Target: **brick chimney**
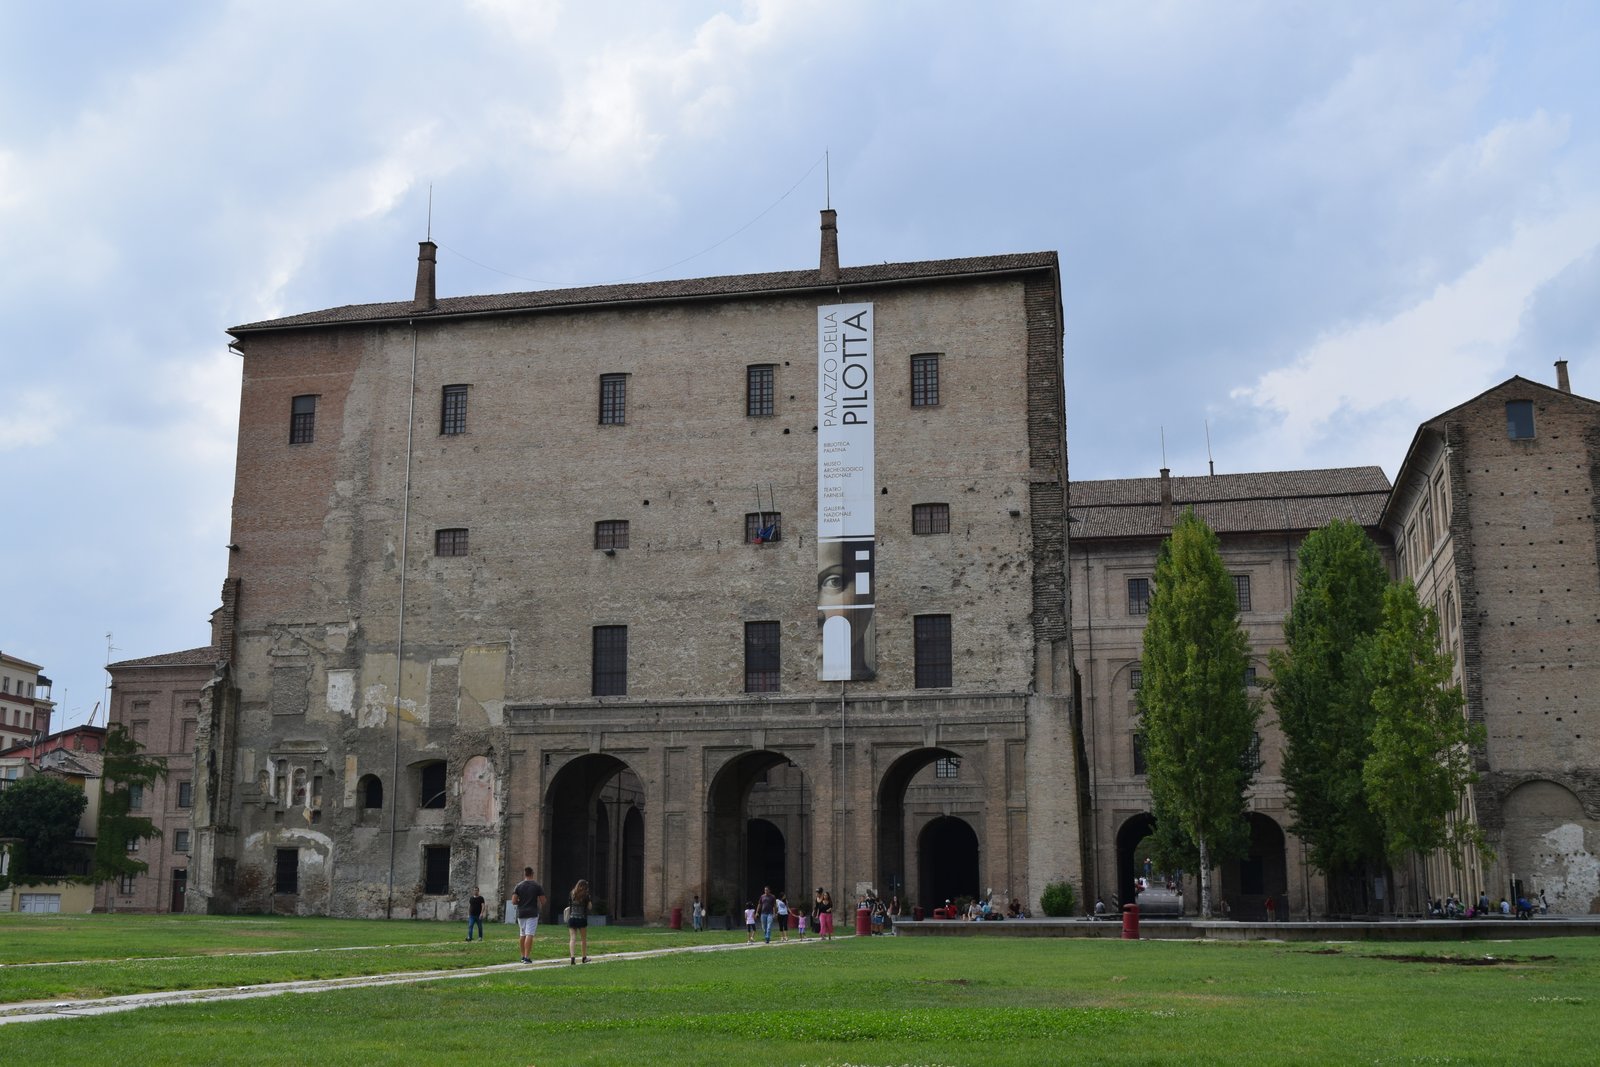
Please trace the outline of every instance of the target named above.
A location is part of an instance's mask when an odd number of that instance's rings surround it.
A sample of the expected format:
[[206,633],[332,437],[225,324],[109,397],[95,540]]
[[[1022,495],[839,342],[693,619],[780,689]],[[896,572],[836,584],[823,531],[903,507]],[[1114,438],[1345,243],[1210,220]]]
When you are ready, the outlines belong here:
[[824,209],[821,213],[821,242],[820,275],[823,283],[837,283],[839,279],[839,261],[837,237],[836,212],[831,209]]
[[416,286],[413,307],[418,310],[430,310],[436,308],[436,293],[435,289],[437,244],[430,241],[419,242],[419,250]]
[[1160,469],[1160,509],[1159,524],[1164,527],[1171,527],[1173,523],[1173,501],[1169,467]]
[[1565,393],[1571,393],[1571,389],[1568,368],[1568,360],[1557,360],[1555,364],[1558,388]]

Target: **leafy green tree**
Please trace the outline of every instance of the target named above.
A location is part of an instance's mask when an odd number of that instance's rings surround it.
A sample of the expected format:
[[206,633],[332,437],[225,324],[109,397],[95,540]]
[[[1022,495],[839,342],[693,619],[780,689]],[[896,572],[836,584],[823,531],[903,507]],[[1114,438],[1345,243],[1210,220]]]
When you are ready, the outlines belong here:
[[1249,644],[1239,623],[1235,588],[1221,558],[1215,533],[1191,510],[1180,517],[1158,555],[1143,646],[1143,680],[1138,699],[1154,808],[1194,843],[1203,917],[1211,916],[1211,868],[1236,852],[1245,818],[1245,792],[1254,774],[1247,757],[1260,711],[1259,701],[1244,684]]
[[15,882],[81,873],[78,851],[73,847],[80,818],[87,804],[87,797],[82,789],[58,777],[40,774],[12,781],[0,794],[0,836],[17,839],[13,854],[10,881]]
[[144,756],[141,746],[120,723],[109,727],[104,746],[101,808],[98,821],[94,876],[98,883],[145,872],[149,866],[128,850],[129,842],[160,837],[161,831],[150,818],[133,814],[134,793],[149,790],[167,774],[164,758]]
[[1460,711],[1465,703],[1459,687],[1450,684],[1453,659],[1439,647],[1437,613],[1421,604],[1410,581],[1390,586],[1384,595],[1381,626],[1361,650],[1372,685],[1372,704],[1377,716],[1362,774],[1372,809],[1384,828],[1389,856],[1397,860],[1410,852],[1427,853],[1442,848],[1459,868],[1465,849],[1476,849],[1486,860],[1492,857],[1479,826],[1453,816],[1460,811],[1467,786],[1478,780],[1471,766],[1470,747],[1484,744],[1483,727],[1468,723]]
[[1362,771],[1372,751],[1373,712],[1370,685],[1358,649],[1378,629],[1388,576],[1377,549],[1360,525],[1337,520],[1308,535],[1300,549],[1296,596],[1284,626],[1287,648],[1269,652],[1270,688],[1286,743],[1282,775],[1288,788],[1293,831],[1305,842],[1312,863],[1327,875],[1330,911],[1356,912],[1368,909],[1367,887],[1385,858],[1383,827],[1367,798]]

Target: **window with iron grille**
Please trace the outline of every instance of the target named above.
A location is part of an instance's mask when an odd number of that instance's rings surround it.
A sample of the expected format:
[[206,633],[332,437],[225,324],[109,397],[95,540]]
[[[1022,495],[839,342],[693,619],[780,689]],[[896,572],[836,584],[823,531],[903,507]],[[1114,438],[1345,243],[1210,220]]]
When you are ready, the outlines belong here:
[[294,397],[292,401],[290,444],[309,443],[314,440],[315,414],[317,398],[314,394]]
[[1252,611],[1250,575],[1233,575],[1232,579],[1235,590],[1237,607],[1239,612],[1244,613]]
[[913,534],[941,534],[949,532],[949,505],[944,503],[913,504]]
[[940,403],[939,380],[939,353],[912,355],[911,360],[911,406],[936,406]]
[[780,690],[780,632],[779,623],[775,621],[763,621],[745,623],[745,692],[776,692]]
[[599,423],[603,425],[623,425],[626,420],[626,394],[627,374],[607,374],[600,376],[600,398]]
[[603,520],[595,523],[594,534],[594,547],[601,550],[610,549],[625,549],[629,547],[629,524],[627,520]]
[[1130,690],[1137,692],[1142,687],[1142,667],[1138,666],[1130,667],[1129,680]]
[[1133,772],[1137,777],[1148,774],[1145,747],[1145,736],[1141,733],[1133,733],[1132,738]]
[[747,369],[747,416],[757,417],[774,415],[774,390],[775,374],[774,365],[768,364],[750,365]]
[[1128,615],[1145,615],[1149,613],[1150,593],[1149,578],[1132,578],[1127,580],[1128,610]]
[[1248,774],[1253,776],[1259,773],[1264,765],[1261,753],[1262,740],[1260,733],[1255,733],[1241,760],[1242,769]]
[[468,555],[468,528],[449,528],[436,530],[436,556],[448,557]]
[[745,543],[755,544],[782,541],[781,513],[776,512],[758,512],[745,515]]
[[935,778],[940,779],[957,779],[959,775],[960,759],[952,757],[940,757],[935,764]]
[[443,387],[442,396],[440,433],[444,435],[465,434],[467,427],[467,407],[468,385],[448,385]]
[[592,680],[592,696],[618,696],[627,694],[627,627],[613,625],[593,627]]
[[177,797],[177,807],[182,808],[191,808],[193,805],[193,785],[192,781],[181,781],[177,783],[178,788]]
[[915,688],[938,688],[949,687],[953,684],[951,628],[951,616],[946,614],[934,615],[917,615],[914,620],[914,657]]

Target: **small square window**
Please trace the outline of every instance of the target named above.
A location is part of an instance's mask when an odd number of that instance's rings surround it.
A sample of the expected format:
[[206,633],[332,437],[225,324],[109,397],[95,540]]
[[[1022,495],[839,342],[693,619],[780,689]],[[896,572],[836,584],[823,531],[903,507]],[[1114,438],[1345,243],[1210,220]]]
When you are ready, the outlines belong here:
[[1148,614],[1150,601],[1150,587],[1148,578],[1131,578],[1127,580],[1128,614],[1132,616]]
[[775,621],[745,623],[745,692],[779,692],[781,683],[780,625]]
[[627,520],[604,520],[595,523],[594,534],[594,547],[598,550],[606,550],[625,549],[629,547],[629,524]]
[[942,757],[935,762],[935,778],[940,779],[955,779],[959,778],[960,759],[952,757]]
[[296,396],[292,399],[290,444],[309,443],[314,442],[314,433],[317,396],[313,395]]
[[912,513],[914,534],[943,534],[949,532],[949,505],[945,503],[913,504]]
[[775,410],[774,401],[775,368],[772,364],[750,365],[747,369],[747,416],[754,417],[772,416]]
[[623,425],[626,421],[626,396],[627,374],[606,374],[600,376],[600,400],[599,423],[603,425]]
[[178,784],[177,806],[180,808],[191,808],[193,805],[193,785],[192,781],[180,781]]
[[953,684],[951,616],[946,615],[920,615],[914,617],[914,672],[916,688],[946,688]]
[[436,556],[447,557],[466,556],[468,552],[468,528],[450,528],[436,530]]
[[745,542],[751,544],[759,544],[782,541],[781,513],[775,512],[759,512],[745,514]]
[[190,831],[186,830],[176,830],[174,838],[174,850],[179,853],[188,853],[190,850]]
[[1509,438],[1514,440],[1532,439],[1535,435],[1533,404],[1527,400],[1506,402],[1507,429]]
[[126,841],[126,852],[133,853],[140,851],[141,847],[141,839],[137,837],[129,837]]
[[911,358],[911,403],[913,407],[936,406],[940,403],[939,353],[915,354]]
[[597,626],[593,628],[592,675],[592,696],[621,696],[627,694],[627,626]]
[[1232,578],[1235,590],[1237,608],[1239,612],[1244,613],[1252,611],[1250,575],[1234,575]]
[[467,411],[468,385],[448,385],[443,387],[441,410],[441,425],[440,434],[445,435],[456,435],[465,433],[467,428]]

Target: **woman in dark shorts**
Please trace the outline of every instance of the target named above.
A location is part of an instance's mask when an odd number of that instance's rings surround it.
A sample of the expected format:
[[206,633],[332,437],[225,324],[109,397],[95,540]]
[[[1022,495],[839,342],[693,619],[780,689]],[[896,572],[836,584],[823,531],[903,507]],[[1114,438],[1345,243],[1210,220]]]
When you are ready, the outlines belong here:
[[589,924],[590,888],[587,880],[579,880],[573,888],[567,912],[567,924],[569,931],[569,964],[576,964],[578,955],[577,946],[580,930],[582,941],[582,962],[589,962],[587,951],[587,929]]

